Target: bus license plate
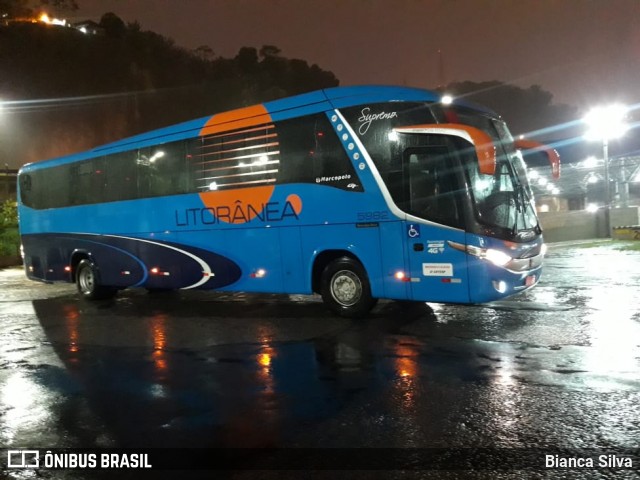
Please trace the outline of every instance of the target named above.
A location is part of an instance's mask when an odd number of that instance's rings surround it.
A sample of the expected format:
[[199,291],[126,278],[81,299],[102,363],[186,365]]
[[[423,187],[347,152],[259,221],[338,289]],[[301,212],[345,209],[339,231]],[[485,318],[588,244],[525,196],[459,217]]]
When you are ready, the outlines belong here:
[[529,275],[531,276],[527,276],[525,280],[525,286],[529,287],[530,286],[534,285],[536,281],[536,279],[535,275]]

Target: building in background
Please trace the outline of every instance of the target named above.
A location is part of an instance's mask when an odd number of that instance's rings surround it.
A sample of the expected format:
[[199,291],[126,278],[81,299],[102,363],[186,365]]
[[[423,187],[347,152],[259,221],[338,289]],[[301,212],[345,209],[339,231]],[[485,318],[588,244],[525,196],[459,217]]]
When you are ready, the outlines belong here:
[[[537,210],[542,213],[551,212],[584,210],[595,211],[605,205],[605,193],[603,160],[594,157],[590,157],[579,162],[563,164],[561,176],[558,180],[552,180],[549,167],[532,167],[528,169],[530,182],[536,198]],[[640,206],[640,156],[623,156],[610,159],[610,183],[612,208],[619,208],[631,206]]]

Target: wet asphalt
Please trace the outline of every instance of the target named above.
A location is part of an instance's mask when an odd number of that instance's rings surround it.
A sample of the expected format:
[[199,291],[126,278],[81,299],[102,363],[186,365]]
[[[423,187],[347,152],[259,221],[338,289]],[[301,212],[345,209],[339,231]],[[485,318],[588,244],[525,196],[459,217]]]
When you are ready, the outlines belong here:
[[[90,303],[77,298],[73,284],[46,285],[28,281],[20,268],[0,270],[0,446],[7,448],[156,448],[164,447],[435,448],[542,449],[600,449],[609,452],[640,448],[640,252],[619,251],[606,243],[592,248],[555,244],[547,256],[543,278],[535,288],[501,302],[479,306],[424,304],[409,307],[388,301],[381,302],[366,320],[345,320],[329,314],[318,297],[185,292],[150,294],[143,290],[122,291],[114,301]],[[376,472],[376,478],[637,478],[638,470],[604,471],[471,472]],[[3,470],[0,478],[94,478],[87,472]],[[225,472],[234,478],[271,478],[272,472]],[[317,478],[354,478],[354,473],[320,472]],[[300,472],[288,472],[287,478],[301,478]],[[104,478],[121,478],[117,472]]]

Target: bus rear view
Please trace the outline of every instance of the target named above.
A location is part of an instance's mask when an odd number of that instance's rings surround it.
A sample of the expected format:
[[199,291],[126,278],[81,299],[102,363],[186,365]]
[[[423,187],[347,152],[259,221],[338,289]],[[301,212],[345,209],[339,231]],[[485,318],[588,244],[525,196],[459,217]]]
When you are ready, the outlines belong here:
[[[148,133],[71,156],[27,165],[19,171],[19,213],[27,276],[36,280],[75,282],[81,295],[89,299],[107,298],[124,288],[140,287],[152,290],[191,289],[300,294],[319,293],[331,311],[348,318],[366,315],[379,298],[425,302],[483,303],[529,289],[539,281],[545,249],[523,161],[505,124],[492,112],[459,102],[444,104],[439,94],[422,90],[392,87],[339,87],[226,112]],[[549,155],[559,169],[558,158]]]

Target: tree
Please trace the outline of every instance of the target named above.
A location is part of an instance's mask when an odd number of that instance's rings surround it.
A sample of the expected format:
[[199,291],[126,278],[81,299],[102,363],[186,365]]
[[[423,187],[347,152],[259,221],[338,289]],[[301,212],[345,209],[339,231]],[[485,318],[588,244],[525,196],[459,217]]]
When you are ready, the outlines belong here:
[[0,204],[0,228],[14,227],[18,227],[17,205],[16,200],[9,199]]
[[232,58],[213,57],[213,51],[207,46],[192,51],[178,46],[170,39],[154,32],[145,30],[136,22],[125,25],[117,15],[108,12],[100,19],[106,35],[86,36],[72,28],[50,28],[38,23],[11,23],[0,28],[0,69],[3,94],[6,98],[35,99],[64,99],[60,101],[52,100],[12,119],[11,128],[16,134],[2,144],[2,148],[14,166],[79,151],[145,131],[239,107],[324,88],[337,86],[338,82],[334,74],[302,60],[292,60],[281,56],[277,47],[261,47],[262,58],[255,47],[244,47]]
[[206,61],[210,61],[214,59],[215,57],[215,53],[211,47],[207,45],[202,45],[193,50],[194,55],[195,55],[199,58]]
[[127,28],[123,20],[114,13],[113,12],[109,12],[104,14],[101,18],[99,25],[103,28],[108,36],[117,38],[121,38],[125,35]]
[[16,201],[9,199],[0,205],[0,256],[6,256],[15,257],[19,256],[20,238],[18,227],[17,206]]
[[258,54],[256,49],[252,47],[242,47],[235,58],[237,64],[241,73],[249,74],[255,72],[258,66]]
[[272,45],[263,45],[260,50],[259,52],[259,56],[264,59],[265,59],[269,57],[276,57],[280,55],[281,51],[282,50],[277,47]]

